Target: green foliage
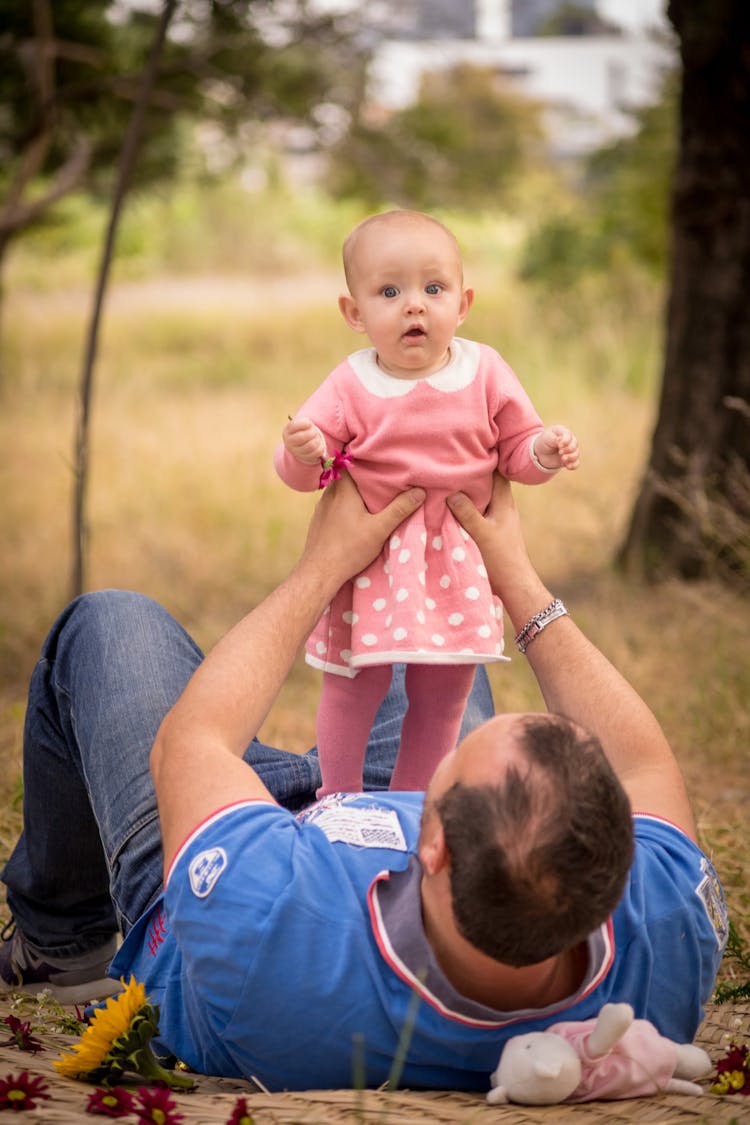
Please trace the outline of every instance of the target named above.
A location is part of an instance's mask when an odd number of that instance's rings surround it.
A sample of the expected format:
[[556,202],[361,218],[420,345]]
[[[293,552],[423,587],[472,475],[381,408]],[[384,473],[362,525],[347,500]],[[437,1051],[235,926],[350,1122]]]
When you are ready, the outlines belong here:
[[535,34],[539,36],[578,36],[616,34],[621,30],[616,25],[604,19],[588,4],[568,0],[560,4],[554,12],[539,20],[535,28]]
[[[46,147],[41,173],[50,178],[66,164],[75,148],[84,140],[91,150],[88,177],[89,187],[100,190],[104,184],[102,177],[117,160],[138,83],[153,36],[157,15],[135,11],[117,27],[109,18],[107,4],[87,4],[70,0],[50,5],[55,52],[47,80],[42,79],[39,55],[39,30],[33,19],[33,5],[16,0],[0,0],[0,20],[4,32],[0,40],[0,101],[5,109],[0,118],[0,189],[7,188],[23,158],[35,145]],[[166,83],[149,116],[137,176],[144,184],[175,169],[174,96],[183,80]],[[175,67],[175,51],[184,55],[182,47],[172,48],[169,65]]]
[[494,69],[464,65],[428,74],[423,79],[417,101],[377,122],[358,120],[331,154],[328,185],[337,197],[360,197],[373,207],[388,202],[419,208],[497,206],[507,203],[522,174],[538,161],[542,135],[538,107],[511,91]]
[[599,218],[600,237],[608,247],[626,245],[635,258],[657,272],[663,271],[667,253],[669,218],[669,195],[677,145],[678,73],[674,71],[665,76],[659,101],[634,113],[637,129],[634,134],[594,153],[588,164],[589,191]]
[[717,1003],[738,1002],[750,1000],[750,953],[737,930],[734,922],[730,920],[725,960],[734,964],[744,976],[744,980],[738,981],[720,980],[715,989],[714,998]]
[[529,235],[521,260],[520,271],[523,277],[556,285],[569,283],[587,271],[609,271],[624,263],[638,263],[657,277],[663,276],[668,251],[670,186],[677,145],[678,74],[673,71],[665,76],[658,100],[652,105],[634,112],[635,130],[632,135],[598,150],[587,160],[582,183],[565,210],[559,209],[550,214]]
[[[151,4],[90,4],[77,0],[31,5],[23,0],[0,0],[0,241],[0,255],[7,240],[54,216],[60,194],[43,207],[38,204],[52,187],[64,183],[64,194],[80,190],[107,197],[157,25],[158,7]],[[250,3],[245,0],[187,0],[179,5],[163,53],[145,121],[144,132],[130,187],[138,188],[173,181],[187,155],[186,143],[193,134],[184,123],[212,123],[222,147],[220,171],[245,159],[248,142],[248,122],[302,118],[314,135],[317,106],[334,101],[347,106],[361,93],[362,54],[352,25],[309,12],[305,1]],[[47,11],[50,27],[34,15]],[[43,62],[53,52],[49,68]]]

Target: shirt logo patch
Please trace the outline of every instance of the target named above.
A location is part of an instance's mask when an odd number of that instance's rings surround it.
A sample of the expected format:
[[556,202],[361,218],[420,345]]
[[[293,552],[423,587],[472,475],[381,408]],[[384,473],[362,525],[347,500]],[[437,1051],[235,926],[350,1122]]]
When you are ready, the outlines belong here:
[[191,888],[196,897],[203,898],[207,897],[213,889],[219,877],[227,865],[227,855],[223,848],[217,847],[201,852],[189,865],[189,877]]
[[402,827],[395,810],[373,807],[362,807],[328,804],[327,800],[306,813],[304,822],[313,823],[320,828],[331,842],[340,842],[363,848],[381,848],[404,852],[408,850]]
[[728,935],[728,916],[726,904],[722,888],[715,870],[707,858],[703,857],[701,861],[701,868],[704,876],[694,890],[703,903],[706,913],[714,931],[719,949],[723,949],[726,943]]

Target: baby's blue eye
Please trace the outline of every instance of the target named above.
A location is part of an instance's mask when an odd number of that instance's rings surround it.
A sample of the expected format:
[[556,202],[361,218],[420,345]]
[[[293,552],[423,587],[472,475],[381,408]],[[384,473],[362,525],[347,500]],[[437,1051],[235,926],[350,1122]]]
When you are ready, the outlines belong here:
[[385,286],[382,291],[383,295],[388,298],[394,298],[398,293],[398,289],[394,286]]
[[438,295],[441,291],[441,286],[437,283],[429,283],[425,288],[425,292],[429,295]]

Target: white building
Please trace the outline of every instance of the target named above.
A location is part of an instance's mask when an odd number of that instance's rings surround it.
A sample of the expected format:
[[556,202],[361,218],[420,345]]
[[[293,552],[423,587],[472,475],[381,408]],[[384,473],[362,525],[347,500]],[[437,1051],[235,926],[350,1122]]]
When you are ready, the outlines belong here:
[[[424,38],[424,12],[417,33],[406,37],[402,29],[393,37],[386,33],[370,65],[369,86],[372,101],[385,111],[401,108],[416,99],[422,74],[462,63],[495,68],[524,94],[547,105],[548,134],[559,156],[574,156],[624,134],[632,128],[632,118],[626,111],[654,100],[662,73],[675,62],[675,52],[663,14],[653,0],[598,0],[597,14],[623,28],[618,34],[514,37],[511,0],[474,0],[473,35],[449,39],[442,28],[434,38]],[[465,11],[466,0],[452,0]]]

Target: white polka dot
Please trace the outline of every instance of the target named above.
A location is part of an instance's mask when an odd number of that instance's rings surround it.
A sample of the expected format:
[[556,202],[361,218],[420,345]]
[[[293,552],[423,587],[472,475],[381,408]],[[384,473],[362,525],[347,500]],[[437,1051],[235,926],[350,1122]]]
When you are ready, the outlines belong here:
[[400,547],[401,543],[401,538],[397,535],[391,536],[390,545],[391,549],[395,550]]
[[371,586],[371,579],[365,576],[361,576],[355,579],[355,585],[360,589],[367,588]]
[[502,655],[504,651],[504,644],[503,642],[496,644],[496,654],[498,655]]
[[424,545],[426,544],[427,538],[427,534],[424,530],[420,535],[420,542]]
[[442,589],[446,589],[450,587],[451,583],[451,578],[447,575],[443,575],[440,580],[439,584]]
[[389,574],[389,562],[386,560],[383,565],[383,571],[386,575]]
[[405,548],[399,552],[398,557],[398,562],[402,564],[408,562],[411,556],[411,553],[409,549]]
[[460,655],[474,655],[474,650],[470,648],[465,648],[461,650],[460,651]]
[[401,627],[394,630],[393,634],[394,640],[400,641],[406,638],[407,634],[407,630]]
[[435,550],[441,550],[443,545],[442,536],[435,536],[432,541],[432,545]]
[[477,630],[479,636],[483,638],[488,638],[491,634],[491,628],[487,625],[481,625]]
[[323,655],[326,651],[327,646],[324,642],[318,641],[316,645],[316,650],[319,655]]
[[477,571],[482,578],[487,578],[487,571],[484,565],[481,562],[477,567]]
[[438,634],[433,634],[431,638],[433,644],[439,647],[443,646],[445,643],[445,639],[442,635]]
[[420,609],[416,614],[416,618],[419,624],[424,624],[426,619],[424,614]]
[[469,535],[467,531],[462,527],[459,527],[459,532],[461,536],[464,540],[468,540],[469,539]]
[[342,618],[344,622],[350,625],[357,623],[359,619],[359,615],[354,613],[351,611],[346,611],[342,614]]
[[398,602],[402,602],[406,600],[409,596],[409,591],[405,588],[402,587],[397,590],[395,597]]
[[390,627],[392,623],[392,614],[388,614],[385,620],[385,624],[386,628],[390,628]]
[[345,650],[341,650],[340,655],[341,659],[346,663],[350,663],[352,655],[351,650],[347,649],[343,649]]
[[463,561],[466,557],[466,553],[464,549],[460,547],[455,547],[451,553],[451,557],[456,561]]
[[373,608],[377,611],[382,611],[385,607],[387,603],[384,598],[377,598],[372,604]]
[[430,598],[425,598],[425,606],[430,610],[434,610],[436,607],[436,602]]
[[465,596],[468,600],[477,600],[480,596],[480,592],[475,586],[471,586],[466,588],[464,592]]
[[361,640],[363,644],[369,647],[374,646],[377,642],[377,636],[371,633],[367,633],[362,635]]
[[418,580],[421,585],[425,586],[426,576],[424,571],[420,571],[418,575]]
[[448,618],[448,623],[452,626],[458,626],[462,623],[464,619],[464,615],[460,613],[451,613]]

